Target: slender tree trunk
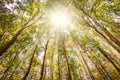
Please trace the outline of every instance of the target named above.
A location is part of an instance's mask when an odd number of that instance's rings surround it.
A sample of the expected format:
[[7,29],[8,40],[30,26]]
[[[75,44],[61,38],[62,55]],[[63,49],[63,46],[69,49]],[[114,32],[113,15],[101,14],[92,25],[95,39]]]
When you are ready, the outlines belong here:
[[[80,53],[80,58],[82,62],[83,66],[83,67],[86,73],[90,76],[91,80],[95,80],[94,77],[91,72],[83,56],[81,53],[81,52],[78,47],[76,48],[78,49]],[[75,39],[73,35],[71,33],[71,36],[74,41],[76,45],[76,47],[78,43],[79,45],[80,47],[81,45],[77,39],[75,42],[74,38]],[[78,56],[76,52],[75,54]],[[84,50],[84,49],[83,48],[83,50]]]
[[80,72],[79,70],[78,78],[79,76],[79,80],[82,80],[82,77]]
[[26,79],[29,73],[32,66],[32,64],[34,57],[37,47],[37,44],[32,55],[29,66],[26,73],[23,78],[23,80],[27,80]]
[[107,74],[106,79],[108,80],[112,80],[112,78],[107,71],[102,64],[100,60],[98,60],[98,63],[102,69],[103,73],[105,72],[106,76]]
[[[74,50],[74,53],[76,56],[81,62],[84,70],[87,75],[89,75],[89,74],[86,68],[85,69],[85,65],[82,59],[81,60],[81,56],[80,58],[79,56]],[[81,79],[82,80],[82,76]]]
[[[6,74],[12,66],[14,61],[15,61],[15,60],[17,56],[19,51],[17,51],[17,52],[12,61],[11,61],[9,66],[8,67],[3,73],[2,78],[1,76],[0,80],[3,80]],[[21,50],[20,49],[20,51],[21,51]]]
[[13,35],[12,39],[7,42],[2,46],[0,48],[0,56],[2,56],[2,55],[6,50],[7,52],[7,48],[8,50],[10,46],[16,41],[17,37],[21,34],[23,30],[30,26],[31,25],[26,26],[27,24],[26,25],[20,28],[20,30],[18,30],[14,36]]
[[46,78],[46,64],[45,67],[44,71],[45,71],[43,75],[43,80],[47,79]]
[[85,65],[90,76],[92,80],[96,80],[95,79],[88,66],[88,65],[85,60],[82,54],[80,52],[81,56],[81,57]]
[[[64,77],[62,76],[66,73],[63,73],[64,66],[62,64],[61,66],[61,80],[65,80],[63,79]],[[65,64],[64,63],[64,61],[65,60],[61,59],[61,63]],[[61,54],[61,58],[64,58],[62,55]],[[65,71],[65,70],[64,69],[64,71]]]
[[104,73],[101,72],[99,68],[93,60],[87,52],[87,55],[88,57],[95,66],[98,71],[104,80],[105,80],[106,76],[105,77]]
[[[90,67],[86,66],[88,64],[84,61],[86,60],[83,60],[83,55],[82,57],[80,52],[80,57],[79,59],[81,60],[81,61],[84,69],[87,75],[89,75],[90,79],[91,80],[95,80],[91,78],[93,77],[89,74],[91,73],[89,69],[88,68]],[[78,53],[75,53],[78,58],[79,55],[76,54]]]
[[93,18],[86,12],[76,3],[75,2],[75,6],[79,9],[87,16],[93,20],[91,21],[95,21],[94,22],[97,26],[101,28],[101,31],[102,29],[104,33],[108,36],[110,40],[114,42],[114,43],[120,47],[120,41],[111,34],[107,29],[102,26],[104,25],[101,25],[101,24],[97,22],[97,20]]
[[59,73],[58,71],[59,77],[58,75],[58,80],[61,80],[61,75],[60,64],[60,56],[58,52],[58,69]]
[[120,70],[118,66],[117,68],[117,65],[107,56],[107,52],[105,51],[100,47],[98,47],[98,50],[109,60],[118,72],[120,73]]
[[10,46],[16,41],[17,37],[21,34],[23,30],[31,26],[33,24],[28,25],[28,24],[32,19],[33,21],[33,19],[39,12],[39,8],[38,10],[26,23],[22,26],[21,27],[11,39],[12,40],[7,41],[3,46],[0,46],[0,55],[1,57],[3,53],[7,51],[7,48],[8,50]]
[[[92,80],[96,80],[95,79],[89,68],[87,63],[86,62],[86,61],[81,53],[81,52],[78,47],[77,47],[80,52],[80,55],[84,64],[85,64],[86,69],[87,67],[87,72],[88,72],[90,77],[91,77]],[[81,47],[81,45],[78,40],[76,40],[80,47]],[[82,49],[85,51],[83,48]]]
[[70,64],[71,65],[71,69],[73,76],[73,80],[80,80],[77,72],[78,72],[77,69],[77,63],[75,62]]
[[100,27],[109,38],[110,40],[114,42],[117,46],[119,46],[120,49],[120,41],[112,35],[109,31],[96,21],[94,19],[95,24]]
[[[112,80],[111,76],[109,74],[102,64],[100,60],[96,58],[98,57],[96,56],[93,57],[96,59],[96,63],[98,67],[98,70],[99,68],[103,75],[104,73],[105,76],[105,80]],[[92,53],[92,55],[93,55],[93,54]]]
[[12,78],[16,70],[21,62],[20,60],[19,63],[17,65],[9,78],[9,80],[14,80]]
[[50,80],[53,80],[53,52],[51,58],[50,70]]
[[43,63],[42,64],[40,76],[40,80],[43,80],[43,76],[45,64],[45,60],[47,51],[49,40],[49,38],[46,43],[45,49],[45,53],[43,59]]
[[93,26],[92,27],[89,23],[85,22],[90,26],[99,34],[106,40],[108,44],[112,46],[114,49],[120,53],[120,48],[115,45],[104,35]]
[[108,55],[110,59],[114,60],[112,61],[116,63],[116,65],[120,66],[120,61],[119,63],[120,59],[115,56],[117,55],[111,54],[113,55]]
[[73,72],[74,80],[78,80],[76,75],[75,72],[74,68],[73,67],[72,72]]
[[71,73],[70,72],[70,68],[69,63],[67,57],[65,47],[65,45],[62,39],[62,45],[64,53],[64,57],[66,61],[67,68],[68,74],[68,80],[72,80]]
[[[14,75],[14,78],[15,78],[14,80],[17,80],[17,76],[19,74],[19,71],[18,72],[15,72],[16,69],[18,68],[22,61],[26,60],[26,58],[28,58],[29,56],[24,59],[22,58],[18,63],[14,71],[13,71],[13,74],[10,76],[9,80],[11,80],[12,76]],[[15,73],[15,74],[14,74]],[[13,79],[12,80],[13,80]]]
[[21,27],[11,39],[12,40],[7,41],[3,46],[0,46],[0,55],[1,57],[3,53],[7,51],[7,48],[8,50],[10,46],[15,42],[17,38],[22,32],[24,30],[32,25],[33,24],[29,24],[28,26],[28,24],[32,19],[33,21],[33,19],[39,12],[39,8],[38,10],[26,23],[22,26]]

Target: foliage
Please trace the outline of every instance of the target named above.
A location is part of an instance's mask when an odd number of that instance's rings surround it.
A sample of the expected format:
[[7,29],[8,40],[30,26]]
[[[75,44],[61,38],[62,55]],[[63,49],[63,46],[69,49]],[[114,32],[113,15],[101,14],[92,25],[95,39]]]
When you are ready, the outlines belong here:
[[[58,80],[113,80],[120,80],[120,22],[120,0],[0,0],[0,80]],[[71,24],[66,27],[61,26],[56,28],[57,25],[51,24],[49,17],[53,11],[60,11],[65,9],[70,14]]]

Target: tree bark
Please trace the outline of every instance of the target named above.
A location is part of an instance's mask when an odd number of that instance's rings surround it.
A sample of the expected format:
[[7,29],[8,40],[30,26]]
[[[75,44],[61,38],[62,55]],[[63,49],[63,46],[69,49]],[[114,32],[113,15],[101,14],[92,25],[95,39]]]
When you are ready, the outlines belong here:
[[19,62],[12,73],[9,78],[9,80],[14,80],[12,78],[16,70],[19,66],[19,65],[21,62],[20,60]]
[[45,46],[45,53],[43,59],[43,63],[42,64],[40,76],[40,80],[43,80],[43,76],[45,64],[45,60],[47,51],[49,40],[50,39],[48,39]]
[[71,73],[70,72],[70,68],[69,63],[67,57],[65,47],[65,45],[62,39],[62,44],[64,55],[64,57],[66,61],[67,68],[68,74],[68,80],[72,80]]
[[53,80],[53,53],[50,54],[52,54],[51,57],[50,70],[50,80]]
[[43,75],[43,80],[47,79],[46,78],[46,64],[45,67],[44,71],[45,69],[45,71]]
[[29,22],[35,18],[35,17],[39,12],[39,8],[38,10],[26,23],[22,26],[21,27],[12,38],[8,41],[2,46],[0,46],[0,55],[1,57],[3,53],[7,51],[12,44],[16,41],[17,37],[21,34],[23,30],[31,26],[33,24],[30,24],[28,25]]
[[[82,61],[83,67],[86,73],[90,76],[91,80],[95,80],[94,76],[93,75],[91,72],[82,54],[81,54],[81,52],[78,47],[77,48],[79,50],[80,53],[80,56]],[[80,47],[81,47],[81,45],[77,39],[76,41],[74,40],[75,39],[74,36],[71,34],[72,39],[75,41],[75,44],[79,44]],[[83,49],[84,51],[86,51]],[[77,46],[77,45],[76,45]]]
[[[89,73],[88,73],[86,68],[85,67],[83,60],[82,60],[80,56],[79,58],[79,56],[74,50],[74,53],[79,60],[80,60],[84,70],[87,75],[89,75]],[[82,80],[82,77],[80,73],[80,80]]]
[[1,57],[3,53],[7,51],[7,48],[8,50],[10,46],[16,41],[17,37],[21,34],[23,30],[30,26],[31,25],[25,26],[28,24],[25,25],[19,29],[16,33],[12,38],[12,39],[7,42],[2,46],[0,48],[0,55]]
[[102,48],[98,46],[98,50],[109,60],[118,72],[120,73],[120,70],[118,66],[117,68],[117,65],[107,56],[107,52],[102,49]]
[[86,67],[89,74],[91,78],[91,80],[95,80],[95,79],[88,66],[88,65],[85,60],[83,56],[81,54],[81,57]]
[[106,40],[108,44],[112,46],[119,54],[120,52],[120,48],[115,45],[104,35],[93,26],[86,22],[89,26],[90,26],[99,34]]
[[102,73],[98,66],[96,64],[93,60],[90,55],[91,55],[93,54],[88,55],[90,54],[86,53],[88,57],[95,66],[98,71],[104,80],[105,80],[106,76],[105,77],[104,73]]
[[12,66],[13,64],[13,63],[18,55],[18,53],[22,50],[18,51],[17,49],[16,54],[13,59],[10,63],[10,64],[7,69],[2,73],[4,73],[0,79],[1,80],[3,80],[5,78],[6,74]]
[[[98,66],[98,70],[99,68],[101,72],[104,76],[105,74],[105,80],[112,80],[112,78],[105,68],[104,67],[101,62],[97,57],[95,54],[94,58],[96,59],[96,66]],[[92,53],[91,55],[93,55]]]
[[98,65],[99,63],[100,68],[104,74],[105,71],[106,77],[105,79],[110,80],[114,80],[112,78],[106,69],[105,69],[100,60],[98,60]]
[[79,9],[87,16],[91,19],[92,19],[92,20],[97,26],[101,28],[101,31],[102,29],[104,33],[108,36],[110,40],[114,42],[117,46],[119,46],[120,49],[120,41],[116,38],[105,28],[104,27],[104,26],[97,22],[97,20],[93,18],[86,12],[75,2],[74,2],[76,7]]
[[37,44],[32,55],[29,66],[26,73],[23,78],[23,80],[27,80],[26,79],[29,73],[32,66],[32,64],[34,57],[37,47]]
[[100,27],[103,31],[109,38],[110,40],[114,42],[117,46],[119,46],[120,49],[120,41],[116,38],[105,28],[95,20],[94,19],[95,24]]
[[58,75],[58,80],[61,80],[61,75],[60,64],[60,56],[58,52],[58,69],[59,73],[58,71],[59,77]]

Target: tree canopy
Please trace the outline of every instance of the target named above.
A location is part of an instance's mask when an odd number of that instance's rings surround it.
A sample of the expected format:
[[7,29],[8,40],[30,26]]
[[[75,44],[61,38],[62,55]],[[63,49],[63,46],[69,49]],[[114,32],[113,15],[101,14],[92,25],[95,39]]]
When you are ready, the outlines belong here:
[[0,0],[0,80],[120,80],[120,0]]

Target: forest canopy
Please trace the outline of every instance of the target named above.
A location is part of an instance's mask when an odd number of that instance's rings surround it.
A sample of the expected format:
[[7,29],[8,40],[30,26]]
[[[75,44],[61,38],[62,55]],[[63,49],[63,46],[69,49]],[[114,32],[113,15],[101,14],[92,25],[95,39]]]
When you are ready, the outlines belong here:
[[120,80],[120,0],[0,0],[0,80]]

